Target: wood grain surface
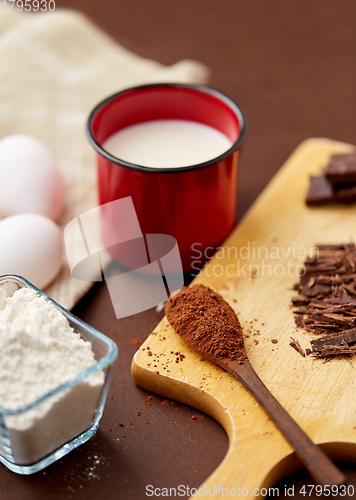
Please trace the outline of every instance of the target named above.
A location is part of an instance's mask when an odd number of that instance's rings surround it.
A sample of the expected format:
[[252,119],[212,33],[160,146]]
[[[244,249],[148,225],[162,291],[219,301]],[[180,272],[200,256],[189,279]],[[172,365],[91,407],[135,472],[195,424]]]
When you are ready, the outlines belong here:
[[[329,206],[321,208],[308,208],[304,202],[309,174],[317,174],[332,153],[350,152],[353,146],[324,139],[309,139],[300,145],[262,194],[235,231],[195,281],[203,283],[219,291],[235,310],[243,327],[247,352],[252,365],[268,388],[315,443],[320,444],[333,459],[354,461],[356,454],[355,390],[356,386],[355,362],[347,359],[335,359],[328,363],[308,357],[304,358],[289,346],[291,335],[307,348],[312,337],[305,331],[296,329],[290,304],[298,269],[316,243],[334,243],[355,241],[356,206]],[[203,410],[221,423],[229,435],[229,450],[224,460],[207,481],[206,486],[221,485],[227,488],[246,487],[251,495],[255,488],[268,487],[300,465],[287,442],[245,388],[230,375],[195,352],[176,334],[164,318],[155,331],[140,348],[133,359],[132,374],[137,384],[144,388]]]

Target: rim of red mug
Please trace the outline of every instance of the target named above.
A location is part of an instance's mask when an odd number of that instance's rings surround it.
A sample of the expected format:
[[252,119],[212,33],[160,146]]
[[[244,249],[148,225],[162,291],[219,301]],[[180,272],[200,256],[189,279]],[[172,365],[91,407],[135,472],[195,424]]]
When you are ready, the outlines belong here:
[[[96,151],[98,153],[113,163],[135,170],[157,173],[175,173],[183,171],[188,171],[207,167],[218,163],[226,158],[240,146],[245,138],[247,133],[247,123],[246,116],[241,107],[233,100],[228,96],[222,92],[209,86],[197,84],[169,83],[154,83],[127,88],[108,97],[99,103],[91,112],[87,121],[86,132],[90,143]],[[240,127],[240,131],[236,140],[229,149],[220,155],[212,159],[202,163],[179,167],[171,167],[163,168],[149,167],[131,163],[111,155],[99,144],[95,138],[92,128],[92,124],[98,112],[109,103],[121,95],[134,90],[139,90],[154,87],[165,87],[188,88],[212,95],[223,101],[233,110],[237,117]]]

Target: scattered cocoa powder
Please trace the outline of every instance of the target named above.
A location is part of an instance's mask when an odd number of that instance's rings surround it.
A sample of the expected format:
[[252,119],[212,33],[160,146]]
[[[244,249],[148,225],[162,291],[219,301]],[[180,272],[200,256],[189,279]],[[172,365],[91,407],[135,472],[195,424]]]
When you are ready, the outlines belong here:
[[146,399],[146,403],[148,407],[149,406],[152,404],[154,396],[152,394],[150,397],[149,395]]
[[143,342],[143,340],[137,338],[133,338],[126,344],[132,346],[141,345]]
[[176,295],[167,301],[165,310],[168,321],[175,330],[186,342],[208,358],[213,360],[218,359],[227,362],[238,360],[241,364],[247,357],[244,345],[242,329],[236,314],[227,302],[217,293],[202,284],[198,284],[190,288],[185,287]]

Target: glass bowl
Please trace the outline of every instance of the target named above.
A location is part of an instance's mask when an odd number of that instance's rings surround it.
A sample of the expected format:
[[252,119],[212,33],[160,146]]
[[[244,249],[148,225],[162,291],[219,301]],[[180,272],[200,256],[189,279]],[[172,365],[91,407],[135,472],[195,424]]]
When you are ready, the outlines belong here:
[[[114,368],[114,363],[118,353],[117,346],[112,340],[79,319],[65,309],[48,296],[22,277],[14,275],[0,276],[0,287],[27,287],[35,291],[59,310],[67,319],[71,327],[79,334],[82,339],[91,343],[95,357],[96,363],[88,368],[80,372],[77,376],[44,395],[34,402],[19,409],[13,410],[6,409],[0,405],[0,462],[14,472],[21,474],[30,474],[40,471],[90,439],[97,431],[104,407]],[[103,371],[103,383],[92,385],[87,379],[98,371]],[[21,423],[27,418],[32,419],[33,424],[29,429]],[[40,418],[33,418],[34,410],[44,415]]]

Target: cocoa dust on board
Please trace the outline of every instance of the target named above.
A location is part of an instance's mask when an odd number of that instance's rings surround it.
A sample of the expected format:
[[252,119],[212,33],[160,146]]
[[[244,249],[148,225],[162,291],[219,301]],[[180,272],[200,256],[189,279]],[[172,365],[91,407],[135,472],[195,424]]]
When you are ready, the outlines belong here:
[[186,342],[208,358],[218,359],[227,362],[238,360],[241,364],[247,357],[244,345],[242,329],[236,314],[229,304],[217,293],[202,284],[197,284],[190,288],[185,287],[176,295],[167,301],[165,312],[169,322],[175,330]]

